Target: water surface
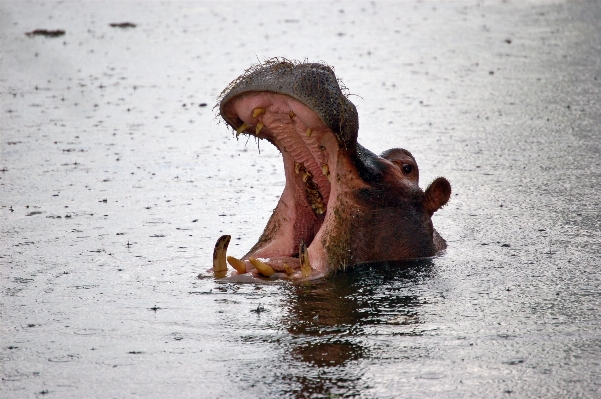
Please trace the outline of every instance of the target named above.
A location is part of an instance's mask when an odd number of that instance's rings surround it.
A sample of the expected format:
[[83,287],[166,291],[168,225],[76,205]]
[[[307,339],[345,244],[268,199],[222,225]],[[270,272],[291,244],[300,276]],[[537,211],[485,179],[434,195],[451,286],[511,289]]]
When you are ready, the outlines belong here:
[[[601,8],[597,1],[553,2],[265,2],[5,2],[0,3],[0,304],[0,396],[10,398],[47,397],[252,397],[479,398],[514,397],[597,398],[601,396],[601,189]],[[453,199],[433,220],[450,247],[434,259],[362,266],[310,284],[237,284],[214,280],[209,272],[214,241],[222,234],[231,234],[230,254],[240,257],[257,240],[285,184],[281,158],[267,143],[237,141],[211,110],[220,91],[253,62],[271,56],[327,61],[348,86],[360,115],[360,143],[378,153],[392,147],[407,147],[419,162],[423,187],[439,175],[452,182]],[[34,29],[65,29],[65,36],[50,38],[25,36]],[[114,22],[133,22],[136,28],[111,28]]]

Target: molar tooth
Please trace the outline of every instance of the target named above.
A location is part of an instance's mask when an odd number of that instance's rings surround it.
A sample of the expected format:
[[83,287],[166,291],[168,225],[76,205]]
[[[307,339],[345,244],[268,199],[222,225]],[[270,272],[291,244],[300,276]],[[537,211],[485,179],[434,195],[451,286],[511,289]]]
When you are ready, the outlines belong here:
[[267,109],[258,107],[254,109],[252,114],[253,118],[255,118],[262,114],[263,114],[267,111],[265,110]]
[[229,244],[231,237],[230,235],[222,235],[217,241],[215,245],[213,256],[213,268],[214,274],[216,278],[220,278],[225,277],[227,271],[226,256],[227,248]]
[[249,260],[254,267],[263,275],[267,277],[269,277],[275,273],[274,269],[270,266],[262,262],[255,258],[251,257],[250,256]]
[[258,136],[261,130],[264,126],[265,125],[261,122],[258,122],[256,126],[255,134]]
[[312,134],[312,129],[310,128],[308,128],[306,132],[307,139],[308,138],[310,138]]
[[308,277],[311,275],[312,269],[311,271],[311,266],[309,262],[309,258],[307,249],[305,244],[302,240],[299,247],[299,256],[301,269],[301,273],[303,277]]
[[246,123],[241,124],[236,130],[236,137],[238,137],[238,135],[244,132],[250,125]]
[[[319,192],[319,188],[317,185],[313,180],[309,180],[306,184],[306,187],[307,191],[313,193],[318,194]],[[321,196],[320,193],[319,196]]]
[[294,273],[294,271],[290,265],[288,263],[284,262],[284,265],[283,265],[285,273],[288,275],[290,275]]
[[243,274],[247,272],[246,270],[246,266],[243,261],[240,260],[232,256],[227,256],[227,261],[238,273]]
[[295,161],[295,173],[298,174],[300,173],[301,169],[304,169],[304,166],[302,164]]
[[322,164],[321,166],[323,174],[330,180],[330,175],[329,168],[328,164]]
[[306,184],[308,180],[312,179],[313,176],[311,172],[305,170],[303,174],[303,180]]

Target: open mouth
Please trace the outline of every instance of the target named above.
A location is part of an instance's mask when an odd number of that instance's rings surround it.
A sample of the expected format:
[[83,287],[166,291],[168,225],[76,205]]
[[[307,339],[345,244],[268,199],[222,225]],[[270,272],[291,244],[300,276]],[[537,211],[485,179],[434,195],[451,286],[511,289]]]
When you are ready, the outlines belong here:
[[276,209],[257,244],[240,260],[248,270],[256,267],[256,259],[277,271],[290,273],[301,268],[303,255],[308,258],[309,251],[314,259],[318,252],[312,250],[322,244],[313,245],[320,233],[330,212],[330,199],[336,196],[335,189],[331,181],[336,174],[336,161],[339,144],[336,137],[315,112],[299,101],[287,95],[268,92],[247,92],[228,101],[221,114],[236,127],[236,135],[248,135],[267,140],[277,147],[283,158],[286,184]]
[[221,116],[234,129],[236,136],[248,135],[271,142],[282,153],[286,182],[284,191],[262,235],[250,251],[240,259],[226,256],[230,236],[222,236],[216,243],[213,262],[215,272],[227,273],[227,262],[239,273],[270,276],[278,272],[293,278],[317,278],[336,270],[343,270],[348,266],[374,261],[404,259],[430,256],[447,246],[433,227],[430,216],[449,201],[451,190],[450,183],[443,177],[436,178],[424,192],[418,187],[419,175],[416,161],[409,151],[399,148],[391,149],[378,156],[357,143],[358,127],[357,111],[344,92],[332,69],[326,65],[315,63],[297,63],[275,58],[251,68],[229,85],[221,95],[219,109]]
[[[344,156],[340,153],[355,148],[358,130],[358,115],[355,107],[347,98],[331,67],[317,63],[299,63],[281,59],[272,59],[249,69],[226,88],[221,95],[219,106],[221,117],[234,129],[237,136],[244,134],[267,140],[277,147],[283,157],[286,185],[277,206],[257,243],[240,259],[227,256],[227,262],[240,273],[250,272],[267,276],[279,271],[293,277],[314,277],[327,274],[329,266],[326,251],[327,242],[336,225],[334,209],[338,206],[340,185],[336,184],[341,172],[339,162]],[[214,269],[227,269],[225,254],[230,236],[223,236],[217,242],[214,254]]]

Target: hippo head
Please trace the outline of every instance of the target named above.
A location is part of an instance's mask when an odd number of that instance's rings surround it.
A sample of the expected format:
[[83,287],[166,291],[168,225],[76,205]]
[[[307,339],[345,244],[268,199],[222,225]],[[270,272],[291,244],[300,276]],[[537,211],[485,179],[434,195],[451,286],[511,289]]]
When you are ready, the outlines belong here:
[[[397,147],[377,156],[358,143],[358,116],[355,106],[348,100],[331,68],[320,63],[302,63],[273,59],[251,68],[233,82],[223,91],[218,105],[221,116],[235,131],[236,137],[243,133],[271,142],[282,154],[286,179],[284,191],[263,233],[256,244],[240,259],[227,256],[227,260],[238,272],[296,278],[314,278],[360,263],[428,257],[445,248],[446,244],[433,227],[430,217],[450,199],[451,186],[445,178],[437,178],[424,192],[419,186],[419,170],[415,159],[409,151]],[[227,269],[225,252],[231,236],[221,236],[216,245],[214,255],[214,270],[223,272]]]

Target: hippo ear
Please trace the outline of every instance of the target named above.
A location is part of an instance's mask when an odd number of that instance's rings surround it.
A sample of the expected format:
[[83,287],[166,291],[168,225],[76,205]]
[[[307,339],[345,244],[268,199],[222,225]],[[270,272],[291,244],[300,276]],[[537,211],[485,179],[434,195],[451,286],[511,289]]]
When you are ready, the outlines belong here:
[[428,187],[425,192],[425,201],[424,206],[426,211],[431,215],[438,210],[448,202],[450,198],[451,192],[451,186],[447,179],[440,177],[432,182]]

